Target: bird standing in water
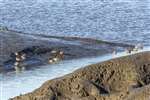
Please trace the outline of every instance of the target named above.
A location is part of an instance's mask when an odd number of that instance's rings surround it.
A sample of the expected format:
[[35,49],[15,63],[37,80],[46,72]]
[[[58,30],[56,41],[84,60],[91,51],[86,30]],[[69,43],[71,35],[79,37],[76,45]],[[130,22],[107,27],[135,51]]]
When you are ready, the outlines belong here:
[[51,53],[52,54],[56,54],[58,52],[56,50],[52,50]]
[[144,49],[143,48],[143,44],[140,43],[136,45],[135,46],[134,50],[136,51]]
[[17,52],[15,52],[15,56],[16,56],[15,60],[16,60],[14,64],[15,67],[14,67],[17,73],[18,72],[24,70],[25,68],[22,64],[22,63],[26,58],[26,54],[24,53],[25,54],[21,54]]
[[15,54],[15,57],[16,55],[15,60],[18,62],[22,61],[21,60],[21,56],[17,51]]
[[133,48],[131,47],[129,47],[125,49],[125,52],[129,54],[131,54],[133,50]]
[[55,63],[63,59],[64,57],[64,52],[62,51],[54,51],[50,52],[54,55],[52,55],[53,57],[48,59],[50,60],[48,61],[51,65],[51,63]]
[[24,60],[26,60],[26,54],[25,53],[21,55],[21,59]]
[[55,63],[54,62],[54,60],[50,58],[48,62],[49,62],[49,64]]
[[112,54],[113,56],[117,55],[117,50],[113,48]]

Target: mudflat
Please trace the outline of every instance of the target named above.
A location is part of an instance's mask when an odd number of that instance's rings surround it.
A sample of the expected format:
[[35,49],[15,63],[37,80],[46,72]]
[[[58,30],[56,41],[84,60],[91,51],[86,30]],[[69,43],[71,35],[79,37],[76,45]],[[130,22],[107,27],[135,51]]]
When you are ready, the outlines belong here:
[[21,52],[26,53],[26,54],[28,57],[27,61],[25,61],[25,65],[27,66],[27,70],[29,68],[34,68],[41,65],[48,64],[48,60],[51,55],[51,51],[54,50],[60,50],[64,52],[64,60],[81,58],[95,56],[103,55],[107,53],[111,53],[112,52],[114,48],[121,48],[133,46],[131,45],[121,44],[117,43],[113,43],[105,41],[91,39],[87,38],[71,37],[52,36],[40,35],[33,35],[25,33],[13,31],[11,30],[2,30],[4,31],[0,31],[0,72],[6,71],[4,72],[6,72],[15,70],[13,66],[15,62],[14,53],[17,52]]
[[142,52],[144,53],[140,53],[119,58],[114,59],[100,63],[94,64],[87,66],[84,68],[79,69],[74,72],[59,78],[47,81],[42,86],[30,93],[22,95],[16,97],[11,99],[12,100],[149,100],[150,98],[150,52]]

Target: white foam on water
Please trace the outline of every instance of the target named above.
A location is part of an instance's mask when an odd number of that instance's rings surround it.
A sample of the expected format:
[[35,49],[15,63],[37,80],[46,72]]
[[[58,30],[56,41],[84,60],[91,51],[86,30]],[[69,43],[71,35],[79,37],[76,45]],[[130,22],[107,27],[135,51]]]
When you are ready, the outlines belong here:
[[[1,100],[6,100],[12,97],[17,96],[21,94],[27,93],[32,91],[37,88],[41,86],[45,81],[59,77],[60,77],[67,74],[72,72],[80,68],[82,68],[90,64],[92,64],[105,61],[110,59],[129,55],[124,52],[120,52],[115,56],[114,56],[111,54],[109,54],[102,56],[90,58],[85,58],[73,60],[64,61],[57,64],[42,66],[39,68],[33,70],[25,71],[21,73],[16,74],[15,72],[8,73],[3,75],[1,74],[0,74],[1,92]],[[133,54],[146,51],[150,51],[150,47],[146,47],[145,49],[137,52],[131,53]]]

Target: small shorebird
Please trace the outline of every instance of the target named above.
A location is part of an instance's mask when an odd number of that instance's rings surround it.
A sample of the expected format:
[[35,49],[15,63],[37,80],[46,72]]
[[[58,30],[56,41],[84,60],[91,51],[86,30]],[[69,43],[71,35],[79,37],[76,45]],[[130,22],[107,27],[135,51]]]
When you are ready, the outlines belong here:
[[59,51],[60,56],[61,55],[64,55],[64,52],[63,51]]
[[50,65],[51,64],[55,62],[54,61],[51,57],[48,61]]
[[117,55],[117,53],[116,49],[113,49],[112,54],[113,56]]
[[25,54],[20,54],[17,52],[15,52],[16,59],[15,57],[16,62],[14,64],[15,67],[14,67],[16,71],[21,71],[25,69],[25,67],[21,65],[22,63],[26,58],[26,54],[24,53]]
[[64,57],[64,52],[63,51],[59,51],[59,54],[57,55],[59,59],[63,59]]
[[20,62],[15,62],[14,64],[15,66],[19,66],[20,64]]
[[16,62],[15,61],[14,66],[16,72],[20,72],[21,70],[20,62]]
[[60,59],[56,57],[52,58],[51,57],[48,61],[50,65],[51,64],[58,62]]
[[53,60],[54,62],[58,62],[60,59],[58,57],[54,57]]
[[22,60],[21,57],[21,55],[17,52],[15,52],[15,56],[16,56],[15,60],[18,62]]
[[25,70],[25,66],[23,66],[21,62],[15,62],[14,65],[14,67],[16,71],[17,72]]
[[63,59],[64,55],[64,52],[59,50],[60,51],[54,51],[53,53],[53,57],[56,58]]
[[21,58],[20,57],[16,57],[16,61],[19,61],[17,62],[21,61]]
[[131,47],[129,47],[125,49],[125,52],[129,54],[133,51],[133,48]]
[[21,55],[21,59],[24,60],[26,59],[26,54],[25,53]]
[[51,59],[49,61],[50,64],[55,62]]
[[16,57],[18,55],[20,54],[17,52],[15,52]]
[[25,53],[21,54],[20,55],[17,51],[16,53],[15,51],[16,61],[22,61],[26,59],[26,54]]
[[135,46],[133,50],[134,51],[138,51],[143,49],[143,44],[140,43],[136,45]]
[[52,58],[49,58],[48,62],[51,64],[52,63],[58,62],[59,61],[63,59],[64,57],[64,52],[62,51],[53,51],[55,52],[51,52],[54,54]]

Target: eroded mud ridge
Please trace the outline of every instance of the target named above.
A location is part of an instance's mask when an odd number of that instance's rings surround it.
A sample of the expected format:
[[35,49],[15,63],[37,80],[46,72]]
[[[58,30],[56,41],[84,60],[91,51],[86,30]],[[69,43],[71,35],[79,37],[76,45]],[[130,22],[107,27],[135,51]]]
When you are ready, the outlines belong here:
[[149,86],[150,80],[150,52],[143,52],[145,53],[141,53],[125,57],[114,59],[100,63],[95,64],[87,66],[63,77],[52,80],[50,80],[44,83],[41,87],[30,93],[16,97],[10,100],[149,100],[150,98],[150,84]]

